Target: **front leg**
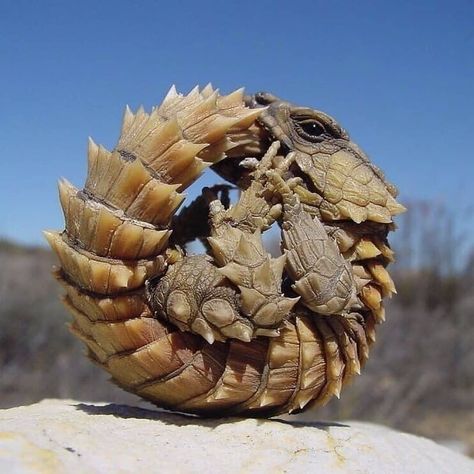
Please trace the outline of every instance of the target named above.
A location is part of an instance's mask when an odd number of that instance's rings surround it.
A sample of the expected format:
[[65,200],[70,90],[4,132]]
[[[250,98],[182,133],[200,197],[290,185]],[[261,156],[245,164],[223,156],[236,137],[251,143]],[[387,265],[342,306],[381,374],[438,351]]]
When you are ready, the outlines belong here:
[[266,174],[282,198],[283,204],[282,233],[283,247],[287,259],[286,266],[288,273],[294,282],[293,288],[302,298],[301,302],[308,308],[317,313],[327,315],[346,313],[356,301],[356,287],[351,268],[342,255],[335,241],[327,235],[323,225],[317,218],[313,219],[303,208],[298,197],[283,179],[278,171],[272,170]]

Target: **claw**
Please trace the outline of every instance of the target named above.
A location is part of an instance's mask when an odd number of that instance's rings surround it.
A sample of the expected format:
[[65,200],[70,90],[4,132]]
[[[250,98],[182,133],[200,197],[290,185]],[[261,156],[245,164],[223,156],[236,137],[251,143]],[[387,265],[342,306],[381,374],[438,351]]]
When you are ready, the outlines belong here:
[[210,327],[203,319],[197,318],[193,323],[191,327],[194,331],[204,337],[209,344],[213,344],[215,340],[214,334],[211,328]]

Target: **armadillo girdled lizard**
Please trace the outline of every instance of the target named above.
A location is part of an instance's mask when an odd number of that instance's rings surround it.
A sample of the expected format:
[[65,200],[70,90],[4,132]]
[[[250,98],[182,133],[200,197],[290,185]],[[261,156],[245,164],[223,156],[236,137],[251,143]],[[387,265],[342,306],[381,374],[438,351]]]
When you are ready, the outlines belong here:
[[[64,302],[73,315],[72,332],[84,342],[91,359],[110,373],[114,383],[166,409],[211,416],[241,415],[264,416],[300,411],[314,404],[324,404],[356,374],[367,359],[377,324],[385,319],[382,299],[396,291],[385,266],[395,258],[386,237],[394,227],[393,216],[405,210],[396,200],[396,191],[333,118],[319,111],[293,105],[265,92],[245,97],[242,89],[223,96],[209,85],[181,96],[173,87],[160,105],[147,114],[141,107],[135,114],[126,108],[119,142],[113,151],[89,142],[87,179],[82,191],[62,180],[58,188],[66,223],[64,232],[46,232],[47,239],[59,258],[60,266],[54,273],[65,289]],[[233,184],[203,189],[202,195],[176,215],[186,188],[210,167]],[[280,227],[282,256],[270,257],[263,244],[262,235],[274,223]],[[196,237],[202,240],[208,252],[204,255],[187,255],[183,248]],[[237,201],[230,204],[229,191],[235,185],[240,189]]]

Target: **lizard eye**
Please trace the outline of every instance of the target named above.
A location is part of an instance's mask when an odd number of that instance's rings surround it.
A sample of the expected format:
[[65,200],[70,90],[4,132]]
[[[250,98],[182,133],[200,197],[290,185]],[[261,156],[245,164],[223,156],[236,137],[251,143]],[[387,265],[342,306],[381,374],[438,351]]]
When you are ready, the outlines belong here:
[[301,123],[300,124],[301,129],[307,134],[316,137],[322,135],[324,132],[324,128],[317,121],[311,120],[313,121],[308,121]]
[[295,122],[296,130],[301,137],[309,141],[315,142],[319,142],[323,140],[326,131],[324,127],[321,123],[314,119],[310,118],[306,119],[301,119]]

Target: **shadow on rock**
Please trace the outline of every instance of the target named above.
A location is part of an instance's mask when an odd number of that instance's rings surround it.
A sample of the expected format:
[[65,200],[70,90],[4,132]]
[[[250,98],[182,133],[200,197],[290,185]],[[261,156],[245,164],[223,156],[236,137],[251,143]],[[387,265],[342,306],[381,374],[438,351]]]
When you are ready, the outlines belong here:
[[350,425],[336,422],[311,421],[293,420],[284,419],[276,418],[272,418],[273,421],[281,423],[292,426],[296,428],[301,427],[310,427],[327,431],[332,427],[350,428]]
[[[84,403],[79,403],[74,406],[79,410],[91,415],[108,415],[124,419],[137,419],[158,420],[162,423],[179,426],[193,425],[200,426],[205,426],[212,428],[217,426],[239,422],[250,418],[226,417],[228,418],[206,418],[185,414],[160,410],[153,410],[126,405],[116,404],[99,405]],[[268,419],[254,418],[258,426],[270,422],[280,423],[291,426],[295,428],[302,427],[311,427],[326,431],[331,427],[349,427],[349,425],[332,422],[312,422],[296,420],[292,421],[291,420],[276,418]]]

